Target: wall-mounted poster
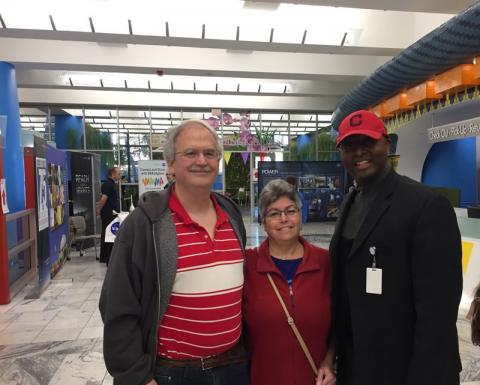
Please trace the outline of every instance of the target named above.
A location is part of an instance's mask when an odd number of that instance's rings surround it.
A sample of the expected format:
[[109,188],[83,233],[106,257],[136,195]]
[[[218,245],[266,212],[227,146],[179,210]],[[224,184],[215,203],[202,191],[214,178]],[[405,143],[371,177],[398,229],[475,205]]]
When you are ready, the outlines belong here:
[[[92,154],[86,153],[72,152],[70,155],[70,165],[71,187],[70,194],[72,202],[72,211],[74,216],[84,216],[87,227],[84,235],[90,235],[94,234],[95,207],[94,204],[95,200],[93,194],[92,161]],[[88,248],[91,243],[86,242],[84,246]]]
[[48,176],[50,191],[50,228],[55,229],[63,224],[65,220],[65,176],[63,167],[60,165],[52,163],[48,163]]
[[37,210],[39,231],[40,231],[48,227],[48,205],[47,201],[48,197],[47,182],[47,172],[46,159],[42,158],[36,158],[37,194]]
[[341,162],[335,161],[284,161],[282,162],[259,162],[259,182],[258,187],[260,193],[265,184],[274,179],[281,178],[286,180],[297,188],[302,203],[302,222],[335,221],[339,213],[339,208],[343,200],[345,188],[345,172]]

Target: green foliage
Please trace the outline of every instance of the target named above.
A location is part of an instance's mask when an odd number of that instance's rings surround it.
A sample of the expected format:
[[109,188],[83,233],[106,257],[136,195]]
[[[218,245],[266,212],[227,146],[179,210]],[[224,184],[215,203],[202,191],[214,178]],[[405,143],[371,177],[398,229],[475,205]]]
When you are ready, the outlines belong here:
[[329,133],[322,133],[318,135],[318,150],[319,152],[318,156],[318,160],[322,161],[335,160],[339,160],[339,154],[334,141]]
[[254,124],[255,131],[255,135],[260,143],[263,145],[267,145],[273,143],[276,130],[270,131],[270,128],[263,129],[260,133],[260,131]]
[[[114,149],[111,138],[110,134],[108,133],[101,132],[95,128],[88,124],[85,124],[86,146],[87,151],[96,150],[111,150],[111,152],[102,152],[101,156],[102,162],[102,168],[105,166],[106,169],[112,167],[116,164],[114,154]],[[83,143],[83,134],[80,141]]]
[[77,131],[72,128],[69,128],[66,133],[66,144],[68,149],[82,149],[82,145],[79,139]]
[[311,138],[310,142],[306,145],[300,150],[298,150],[297,139],[296,137],[291,140],[290,149],[291,153],[290,156],[290,160],[320,160],[318,161],[339,160],[339,155],[337,150],[335,146],[335,141],[331,137],[330,133],[321,133],[317,136],[318,150],[318,157],[315,156],[315,134],[308,134]]
[[238,192],[238,188],[243,187],[248,191],[250,187],[249,178],[249,162],[245,165],[242,158],[241,153],[232,153],[229,162],[225,168],[225,176],[226,186],[225,190],[232,195],[234,195]]

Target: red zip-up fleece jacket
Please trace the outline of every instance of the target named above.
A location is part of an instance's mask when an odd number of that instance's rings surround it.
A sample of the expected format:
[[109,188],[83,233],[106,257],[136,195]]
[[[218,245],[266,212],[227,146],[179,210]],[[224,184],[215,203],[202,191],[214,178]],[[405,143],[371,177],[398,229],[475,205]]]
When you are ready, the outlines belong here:
[[251,385],[314,385],[314,374],[298,341],[286,320],[285,314],[266,276],[269,271],[287,307],[306,343],[318,368],[327,353],[331,324],[331,293],[332,279],[330,258],[327,250],[316,247],[300,236],[304,249],[303,260],[299,266],[290,288],[286,280],[273,262],[269,252],[269,243],[267,238],[258,248],[247,250],[247,256],[244,286],[243,312],[247,342],[251,360]]

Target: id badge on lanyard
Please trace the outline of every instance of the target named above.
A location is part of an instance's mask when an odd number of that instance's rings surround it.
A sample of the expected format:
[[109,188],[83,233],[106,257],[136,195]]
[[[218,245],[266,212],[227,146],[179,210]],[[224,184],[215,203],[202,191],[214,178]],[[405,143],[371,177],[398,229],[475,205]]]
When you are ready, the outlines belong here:
[[366,269],[366,293],[369,294],[382,295],[382,269],[376,268],[376,246],[372,246],[368,249],[372,257],[372,267]]

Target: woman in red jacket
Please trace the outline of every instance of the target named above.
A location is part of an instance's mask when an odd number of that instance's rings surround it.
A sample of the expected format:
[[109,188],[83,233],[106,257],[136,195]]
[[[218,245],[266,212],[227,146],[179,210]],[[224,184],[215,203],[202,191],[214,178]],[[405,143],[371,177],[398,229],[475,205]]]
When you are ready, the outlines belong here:
[[[293,186],[280,178],[268,183],[261,192],[259,200],[259,212],[268,237],[259,247],[247,251],[243,307],[246,336],[251,359],[251,385],[313,385],[331,385],[336,381],[333,372],[334,351],[329,342],[331,323],[331,271],[328,251],[312,245],[300,236],[301,219],[301,201]],[[284,302],[286,309],[293,319],[304,341],[313,360],[311,364],[287,320],[286,315],[270,281],[269,274]]]

